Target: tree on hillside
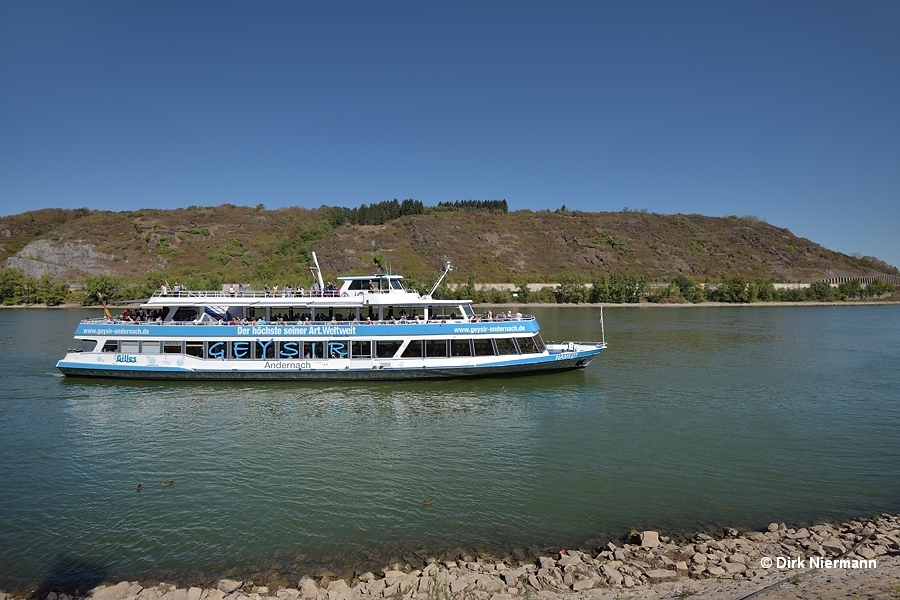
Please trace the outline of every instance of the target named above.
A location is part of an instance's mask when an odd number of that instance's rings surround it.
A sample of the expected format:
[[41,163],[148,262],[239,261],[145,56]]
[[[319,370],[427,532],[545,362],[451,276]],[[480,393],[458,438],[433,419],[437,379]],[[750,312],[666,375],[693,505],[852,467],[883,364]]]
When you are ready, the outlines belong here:
[[762,282],[758,281],[757,284],[758,292],[757,292],[759,300],[764,302],[769,301],[774,301],[778,299],[778,293],[773,282]]
[[649,279],[643,275],[634,275],[612,274],[610,277],[609,290],[615,302],[628,303],[639,303],[643,297],[647,294],[649,285]]
[[589,302],[594,303],[612,302],[612,294],[610,288],[610,279],[608,275],[603,275],[593,280],[589,298]]
[[827,282],[823,280],[819,280],[812,283],[806,291],[807,298],[812,301],[827,302],[835,300],[835,289]]
[[405,199],[402,203],[396,199],[370,204],[363,204],[355,208],[333,207],[323,206],[321,210],[325,212],[333,228],[338,227],[346,223],[354,225],[381,225],[391,220],[408,215],[423,214],[425,210],[424,204],[420,201],[412,199]]
[[752,301],[750,290],[748,283],[741,278],[731,278],[725,280],[717,286],[708,288],[706,294],[708,299],[713,302],[734,303],[748,303]]
[[456,294],[459,299],[467,299],[475,301],[477,300],[475,273],[470,272],[467,279],[467,283],[461,286],[457,286]]
[[520,278],[515,278],[514,284],[516,285],[516,289],[517,299],[523,303],[527,303],[531,301],[532,295],[527,280]]
[[50,306],[56,306],[66,302],[69,297],[69,286],[64,280],[56,280],[46,274],[38,278],[26,274],[21,270],[13,268],[0,270],[0,303],[7,305],[30,304],[46,304]]
[[783,289],[778,293],[777,300],[784,302],[802,302],[808,299],[804,289],[792,288]]
[[26,277],[21,269],[11,268],[0,270],[0,302],[7,305],[13,305],[18,304],[24,301],[25,293],[25,281]]
[[602,275],[593,281],[589,297],[590,303],[639,303],[647,295],[649,287],[649,280],[646,276],[614,273],[609,275]]
[[874,256],[863,256],[858,253],[851,255],[857,259],[875,269],[883,273],[890,274],[900,275],[900,269]]
[[410,199],[404,199],[400,205],[400,216],[420,214],[424,214],[425,209],[424,205],[421,201]]
[[576,273],[565,273],[560,276],[560,282],[555,291],[556,301],[559,303],[579,303],[587,301],[589,297],[583,276]]
[[843,300],[851,298],[861,298],[865,293],[859,280],[854,279],[849,281],[843,282],[838,286],[838,295]]
[[84,305],[96,305],[99,301],[99,299],[102,295],[103,300],[109,302],[121,301],[127,299],[126,288],[125,282],[122,278],[105,275],[99,275],[85,278],[82,283],[81,303]]
[[685,276],[679,275],[672,280],[672,284],[683,298],[689,302],[693,303],[697,303],[701,302],[705,299],[702,288],[693,281]]
[[49,306],[57,306],[66,302],[69,296],[69,289],[68,285],[65,281],[52,279],[49,275],[43,275],[38,282],[37,289],[38,295],[35,302],[47,304]]
[[876,278],[873,282],[867,285],[865,289],[866,295],[870,297],[876,297],[893,292],[895,288],[891,285],[879,278]]
[[438,208],[467,211],[474,211],[497,212],[508,213],[508,207],[507,202],[504,198],[503,200],[463,200],[451,202],[438,202]]

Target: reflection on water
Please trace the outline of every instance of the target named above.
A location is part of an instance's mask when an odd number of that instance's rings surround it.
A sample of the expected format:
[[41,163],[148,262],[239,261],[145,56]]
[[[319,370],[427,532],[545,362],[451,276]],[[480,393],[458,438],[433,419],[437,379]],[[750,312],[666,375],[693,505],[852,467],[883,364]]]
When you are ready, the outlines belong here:
[[[394,558],[458,548],[573,547],[639,528],[689,528],[721,524],[760,527],[772,520],[798,521],[870,514],[900,508],[897,400],[900,307],[606,309],[608,349],[585,371],[527,377],[438,382],[312,383],[121,382],[60,377],[51,366],[66,350],[78,315],[68,311],[0,311],[2,379],[10,399],[0,402],[0,574],[0,588],[38,583],[61,564],[86,564],[113,577],[213,578],[231,568],[294,572],[317,562],[381,565]],[[535,309],[546,339],[599,339],[597,309]]]

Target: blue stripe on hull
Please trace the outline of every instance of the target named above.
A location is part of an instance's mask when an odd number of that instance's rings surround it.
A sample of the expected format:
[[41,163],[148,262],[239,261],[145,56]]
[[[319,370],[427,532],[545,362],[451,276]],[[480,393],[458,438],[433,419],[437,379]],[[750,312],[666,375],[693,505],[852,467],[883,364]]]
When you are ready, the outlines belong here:
[[438,379],[523,375],[585,368],[599,352],[589,352],[582,355],[557,361],[553,356],[538,360],[516,361],[499,365],[490,365],[471,367],[437,368],[432,367],[401,369],[356,369],[276,371],[193,371],[181,368],[156,368],[152,370],[130,367],[100,368],[61,361],[57,366],[66,376],[132,379],[198,380],[206,381],[217,380],[320,381],[339,381]]

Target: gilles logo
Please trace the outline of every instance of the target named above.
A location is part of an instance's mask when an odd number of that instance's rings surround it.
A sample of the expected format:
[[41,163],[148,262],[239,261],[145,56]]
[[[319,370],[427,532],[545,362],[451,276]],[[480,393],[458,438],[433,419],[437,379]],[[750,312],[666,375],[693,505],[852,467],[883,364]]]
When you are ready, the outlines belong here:
[[132,356],[118,354],[116,357],[116,362],[125,363],[136,363],[137,361],[136,357]]

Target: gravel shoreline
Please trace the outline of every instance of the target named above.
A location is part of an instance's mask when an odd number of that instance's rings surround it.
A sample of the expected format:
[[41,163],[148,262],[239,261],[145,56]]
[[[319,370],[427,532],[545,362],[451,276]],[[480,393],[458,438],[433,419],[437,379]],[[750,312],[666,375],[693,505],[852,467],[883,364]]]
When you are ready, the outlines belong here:
[[124,581],[87,590],[74,589],[75,583],[65,589],[37,589],[24,593],[0,592],[0,600],[31,598],[43,600],[363,600],[386,598],[405,600],[509,600],[526,599],[563,600],[567,598],[589,600],[672,598],[879,598],[900,599],[900,515],[883,514],[871,518],[797,528],[772,522],[765,531],[740,532],[728,527],[717,538],[701,532],[680,545],[654,531],[633,532],[623,544],[610,543],[593,553],[565,549],[516,565],[511,560],[463,554],[452,559],[427,558],[420,565],[392,564],[377,572],[359,573],[347,581],[328,571],[304,576],[295,582],[224,579],[209,587],[179,587],[171,583],[146,584]]

